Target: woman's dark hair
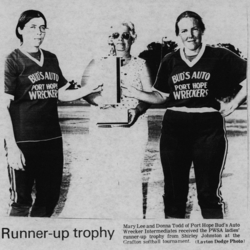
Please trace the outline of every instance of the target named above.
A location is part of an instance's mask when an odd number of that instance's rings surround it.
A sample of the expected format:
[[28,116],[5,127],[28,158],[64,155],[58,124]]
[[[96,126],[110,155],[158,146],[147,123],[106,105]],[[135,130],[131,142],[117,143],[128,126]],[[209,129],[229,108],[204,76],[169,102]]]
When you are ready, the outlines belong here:
[[191,11],[186,11],[184,12],[178,16],[175,24],[175,32],[177,37],[179,34],[179,29],[178,25],[179,21],[183,18],[194,18],[198,21],[198,25],[202,32],[203,34],[205,30],[205,26],[203,22],[201,17],[196,13]]
[[23,40],[22,35],[19,34],[18,29],[18,28],[23,29],[26,23],[28,23],[31,19],[35,18],[39,18],[39,17],[43,18],[43,19],[45,23],[45,28],[47,28],[47,22],[45,17],[40,11],[34,10],[27,10],[22,13],[18,21],[16,28],[16,35],[18,39],[22,42],[23,42]]

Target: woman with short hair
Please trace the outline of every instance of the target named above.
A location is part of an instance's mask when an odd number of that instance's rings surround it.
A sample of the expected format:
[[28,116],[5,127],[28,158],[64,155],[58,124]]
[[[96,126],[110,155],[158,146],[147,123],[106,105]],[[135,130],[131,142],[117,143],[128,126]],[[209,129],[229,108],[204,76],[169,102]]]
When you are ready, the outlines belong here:
[[[122,64],[119,68],[121,85],[128,86],[134,86],[145,91],[149,91],[152,85],[151,78],[144,60],[133,56],[130,53],[132,45],[137,37],[133,23],[129,22],[123,22],[112,26],[108,35],[108,42],[111,48],[109,56],[100,58],[93,59],[85,70],[82,79],[82,86],[94,86],[97,84],[103,84],[103,91],[100,93],[95,93],[90,95],[85,98],[91,104],[90,117],[90,142],[87,147],[91,150],[89,162],[89,168],[84,167],[81,182],[76,188],[72,187],[71,191],[64,210],[62,216],[69,217],[100,218],[143,218],[143,204],[141,167],[144,158],[146,145],[148,138],[148,126],[146,114],[144,114],[149,105],[132,98],[126,98],[121,92],[120,102],[110,101],[110,95],[108,89],[114,90],[117,88],[116,83],[116,73],[117,66],[114,62],[120,57]],[[113,97],[111,93],[111,99],[117,95],[116,91],[113,91]],[[81,198],[83,202],[78,202]],[[117,92],[121,91],[118,87]]]
[[[10,216],[20,216],[51,217],[59,198],[63,166],[63,158],[62,137],[58,118],[57,103],[58,99],[62,101],[70,101],[78,99],[95,91],[94,90],[83,88],[76,90],[67,90],[70,85],[63,76],[56,56],[50,52],[42,49],[40,47],[46,35],[47,21],[45,17],[40,11],[34,10],[27,10],[22,13],[18,21],[16,28],[16,36],[20,41],[21,45],[7,56],[5,64],[5,85],[4,104],[7,108],[4,109],[6,126],[5,137],[5,146],[7,150],[8,169],[11,187],[10,188]],[[32,196],[32,188],[35,183],[36,197],[34,202]],[[100,91],[99,87],[96,91]]]
[[[224,204],[220,190],[223,171],[227,153],[227,142],[224,117],[232,113],[246,98],[246,61],[226,49],[210,47],[202,42],[205,26],[201,18],[197,13],[190,11],[185,11],[177,18],[175,26],[176,34],[180,39],[183,46],[177,51],[167,54],[162,60],[152,92],[146,92],[132,87],[123,90],[124,95],[154,104],[166,103],[167,110],[162,123],[162,132],[160,142],[160,152],[165,182],[164,194],[165,218],[185,218],[186,205],[189,186],[189,174],[192,163],[194,167],[198,196],[198,200],[203,218],[210,219],[224,218]],[[231,96],[231,101],[227,103],[219,100]]]

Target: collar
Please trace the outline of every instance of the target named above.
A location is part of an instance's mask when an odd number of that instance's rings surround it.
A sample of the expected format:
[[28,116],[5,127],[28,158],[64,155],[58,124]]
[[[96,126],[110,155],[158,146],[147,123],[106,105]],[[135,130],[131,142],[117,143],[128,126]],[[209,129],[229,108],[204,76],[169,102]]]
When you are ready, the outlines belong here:
[[44,60],[44,56],[42,51],[39,47],[39,50],[41,54],[40,61],[33,57],[27,52],[25,51],[20,47],[19,46],[19,50],[29,58],[36,63],[41,67],[43,66]]
[[188,60],[185,55],[184,48],[184,47],[180,49],[180,55],[183,61],[187,63],[186,64],[190,67],[193,67],[200,59],[204,53],[206,46],[206,44],[202,43],[201,48],[199,52],[195,58],[191,61]]

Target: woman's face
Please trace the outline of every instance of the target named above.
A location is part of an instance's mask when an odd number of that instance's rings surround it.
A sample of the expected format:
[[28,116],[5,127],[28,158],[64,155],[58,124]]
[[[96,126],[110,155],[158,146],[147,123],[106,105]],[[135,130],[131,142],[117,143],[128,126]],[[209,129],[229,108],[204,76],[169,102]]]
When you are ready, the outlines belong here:
[[39,17],[40,18],[34,18],[30,20],[30,21],[26,23],[23,29],[19,28],[18,29],[19,34],[21,34],[23,39],[23,44],[28,45],[34,47],[39,47],[43,41],[45,36],[45,23],[43,18]]
[[133,39],[130,34],[128,26],[120,25],[112,29],[115,31],[112,34],[112,39],[115,47],[116,53],[130,53],[130,51],[132,43],[132,39]]
[[179,35],[184,46],[186,48],[192,51],[193,51],[199,48],[202,42],[202,32],[200,28],[199,27],[198,22],[195,18],[191,18],[187,17],[181,19],[178,24],[179,30]]

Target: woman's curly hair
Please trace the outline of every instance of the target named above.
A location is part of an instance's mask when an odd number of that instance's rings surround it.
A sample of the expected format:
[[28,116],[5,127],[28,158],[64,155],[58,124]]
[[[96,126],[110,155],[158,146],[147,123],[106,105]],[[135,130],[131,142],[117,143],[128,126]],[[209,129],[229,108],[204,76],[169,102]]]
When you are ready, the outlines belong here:
[[[129,30],[130,35],[132,38],[132,43],[134,42],[137,37],[137,33],[135,31],[135,27],[133,23],[129,21],[127,22],[121,22],[120,24],[127,27]],[[115,46],[114,45],[112,36],[113,32],[112,32],[114,27],[112,25],[110,28],[111,33],[108,37],[108,44],[109,44],[111,48],[110,49],[110,55],[115,56],[116,54]]]

